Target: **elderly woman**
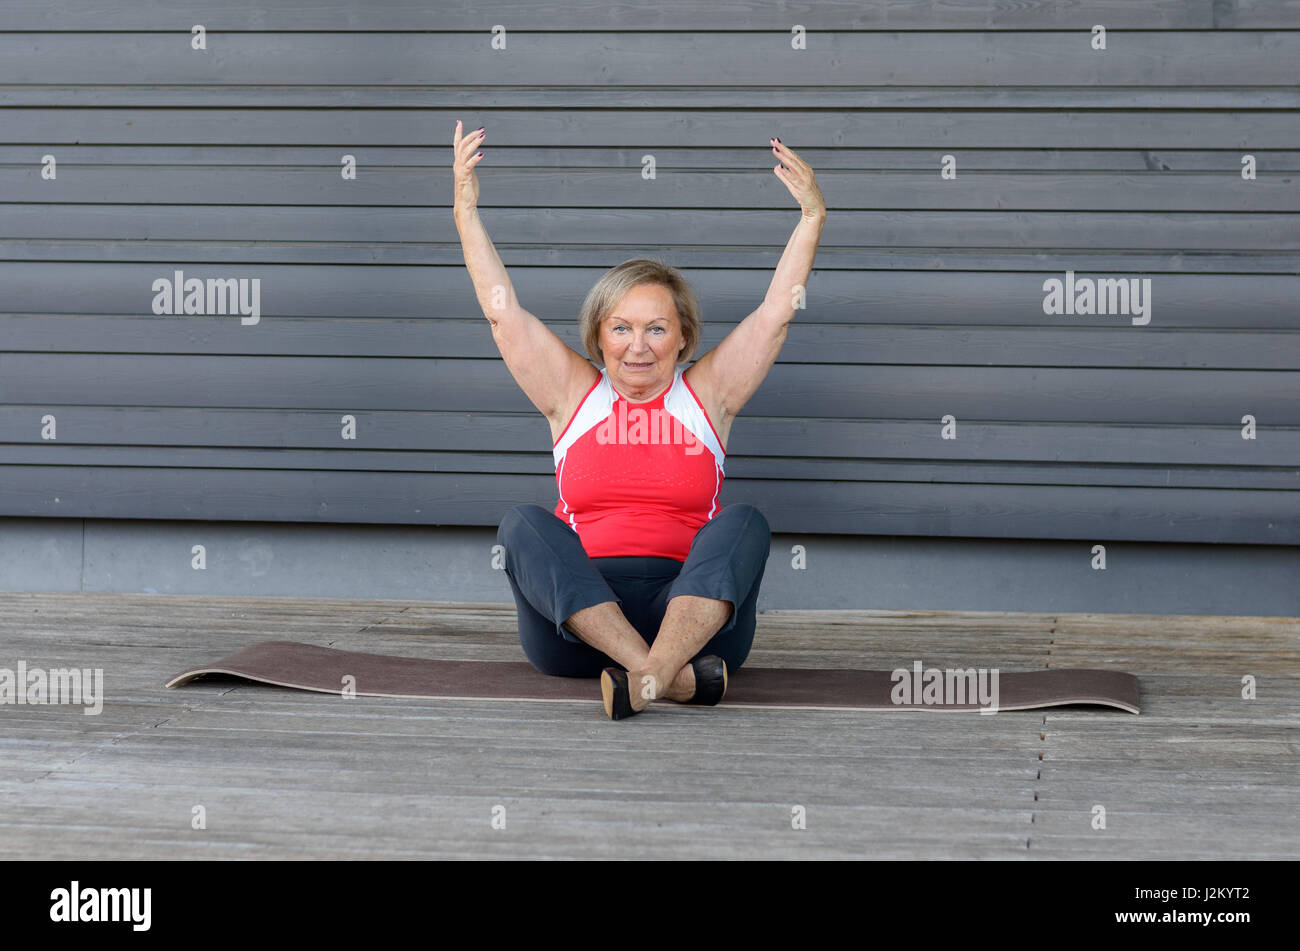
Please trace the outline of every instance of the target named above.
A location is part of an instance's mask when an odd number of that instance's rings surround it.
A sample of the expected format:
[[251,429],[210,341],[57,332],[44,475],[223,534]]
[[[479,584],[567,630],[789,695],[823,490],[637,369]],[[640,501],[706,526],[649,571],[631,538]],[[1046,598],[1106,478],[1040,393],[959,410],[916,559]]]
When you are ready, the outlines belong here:
[[699,304],[679,271],[653,260],[630,260],[606,272],[589,292],[579,318],[582,343],[599,370],[522,307],[477,213],[479,149],[486,137],[483,127],[465,137],[458,121],[454,138],[455,220],[478,299],[506,365],[517,383],[550,424],[559,498],[553,512],[533,504],[513,507],[499,525],[506,571],[517,605],[522,650],[536,669],[551,676],[600,677],[605,711],[614,720],[640,713],[654,699],[715,705],[725,693],[728,674],[745,662],[754,636],[757,597],[770,546],[769,523],[750,504],[719,505],[730,424],[767,375],[780,350],[812,266],[827,211],[810,166],[777,139],[770,140],[779,163],[773,171],[799,202],[803,211],[762,304],[715,347],[687,368],[701,338]]

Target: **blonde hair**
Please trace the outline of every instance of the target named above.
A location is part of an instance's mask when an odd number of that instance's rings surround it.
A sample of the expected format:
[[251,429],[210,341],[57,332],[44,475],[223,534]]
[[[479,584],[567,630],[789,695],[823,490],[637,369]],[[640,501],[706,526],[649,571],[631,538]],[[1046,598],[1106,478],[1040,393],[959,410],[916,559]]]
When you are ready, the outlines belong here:
[[693,357],[701,336],[700,306],[692,288],[679,270],[658,260],[642,258],[627,261],[608,270],[589,291],[579,314],[580,337],[589,357],[599,365],[604,363],[600,346],[600,326],[614,308],[633,287],[641,285],[658,285],[669,289],[680,324],[684,345],[676,363],[686,363]]

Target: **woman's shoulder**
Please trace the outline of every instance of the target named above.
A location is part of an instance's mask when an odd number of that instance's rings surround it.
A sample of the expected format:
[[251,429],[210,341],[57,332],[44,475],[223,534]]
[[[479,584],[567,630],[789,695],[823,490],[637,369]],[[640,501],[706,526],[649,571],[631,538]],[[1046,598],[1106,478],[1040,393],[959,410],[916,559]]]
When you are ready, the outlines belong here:
[[558,441],[565,430],[576,415],[583,402],[596,387],[607,379],[604,369],[597,369],[588,362],[589,373],[576,374],[570,385],[564,404],[565,410],[561,416],[549,418],[553,445]]
[[733,417],[726,416],[724,409],[700,373],[692,374],[697,364],[693,364],[688,369],[679,372],[679,379],[685,383],[693,397],[694,401],[698,402],[725,453]]
[[712,403],[714,394],[709,389],[707,381],[701,373],[694,372],[697,364],[693,364],[688,368],[678,370],[678,379],[702,406],[712,420],[714,417]]

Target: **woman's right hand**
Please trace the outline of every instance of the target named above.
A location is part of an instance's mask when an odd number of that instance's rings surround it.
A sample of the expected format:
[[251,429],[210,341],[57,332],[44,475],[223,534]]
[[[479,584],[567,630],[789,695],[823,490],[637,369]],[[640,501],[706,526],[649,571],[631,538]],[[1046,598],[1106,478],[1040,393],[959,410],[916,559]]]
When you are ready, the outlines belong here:
[[454,155],[454,210],[474,210],[477,206],[479,188],[475,167],[482,156],[481,152],[475,154],[485,137],[485,131],[480,129],[462,138],[462,123],[458,119],[453,143]]

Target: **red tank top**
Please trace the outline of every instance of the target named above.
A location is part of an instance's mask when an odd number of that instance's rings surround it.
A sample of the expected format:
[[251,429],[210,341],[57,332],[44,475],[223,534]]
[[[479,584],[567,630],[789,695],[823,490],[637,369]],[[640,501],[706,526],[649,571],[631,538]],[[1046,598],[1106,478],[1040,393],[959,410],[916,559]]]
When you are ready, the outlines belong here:
[[653,400],[633,404],[615,390],[604,367],[553,447],[559,498],[554,513],[576,531],[589,557],[650,556],[685,561],[696,532],[718,512],[725,452],[703,406],[678,367],[671,386]]

